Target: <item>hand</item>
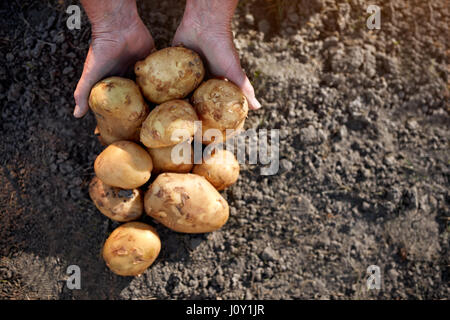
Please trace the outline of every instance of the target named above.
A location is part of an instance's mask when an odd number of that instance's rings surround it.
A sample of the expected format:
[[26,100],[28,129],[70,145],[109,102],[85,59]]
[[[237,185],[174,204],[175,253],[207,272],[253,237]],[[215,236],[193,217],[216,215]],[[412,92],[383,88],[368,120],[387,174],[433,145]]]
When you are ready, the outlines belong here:
[[181,23],[177,30],[172,43],[174,45],[182,45],[199,53],[206,59],[209,69],[213,75],[225,77],[239,86],[247,98],[250,109],[257,109],[262,107],[255,97],[254,89],[245,73],[241,67],[239,57],[233,42],[231,27],[231,21],[237,2],[236,0],[187,0],[185,12]]
[[[88,100],[91,88],[99,81],[107,76],[116,75],[124,75],[128,70],[134,66],[135,62],[144,58],[154,50],[154,41],[145,25],[139,17],[137,13],[135,2],[131,2],[132,8],[127,8],[121,7],[111,13],[106,19],[104,14],[101,19],[90,18],[92,26],[92,41],[87,56],[82,74],[74,93],[75,103],[74,117],[80,118],[85,115],[89,109]],[[133,8],[135,13],[130,13]],[[118,17],[114,16],[116,11]]]

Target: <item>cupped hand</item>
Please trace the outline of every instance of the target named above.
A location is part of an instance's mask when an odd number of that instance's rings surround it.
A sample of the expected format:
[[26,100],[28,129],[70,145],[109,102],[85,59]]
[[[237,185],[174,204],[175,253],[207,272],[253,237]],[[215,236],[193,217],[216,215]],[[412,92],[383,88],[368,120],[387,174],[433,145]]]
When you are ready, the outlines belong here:
[[136,17],[133,21],[129,21],[125,27],[111,23],[98,26],[92,25],[92,41],[86,59],[81,77],[77,85],[74,95],[76,105],[74,112],[74,116],[79,118],[85,115],[89,109],[88,100],[91,89],[98,81],[108,76],[115,75],[119,76],[124,74],[133,67],[136,62],[144,58],[154,50],[154,41],[149,31],[140,18]]
[[182,45],[195,51],[202,55],[207,62],[210,72],[215,76],[227,78],[239,86],[247,98],[250,109],[258,109],[262,106],[256,99],[253,87],[241,66],[239,56],[233,42],[233,38],[231,30],[231,19],[227,20],[222,23],[216,23],[224,13],[219,10],[196,10],[189,8],[189,2],[181,23],[177,30],[173,40],[172,45]]

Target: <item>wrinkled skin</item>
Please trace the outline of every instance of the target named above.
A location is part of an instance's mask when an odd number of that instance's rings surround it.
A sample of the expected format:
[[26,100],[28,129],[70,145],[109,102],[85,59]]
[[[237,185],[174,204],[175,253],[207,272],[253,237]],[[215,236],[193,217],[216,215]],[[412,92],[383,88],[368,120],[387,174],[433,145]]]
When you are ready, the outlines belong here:
[[[88,101],[89,93],[94,84],[105,77],[113,75],[124,75],[136,62],[145,58],[155,49],[154,41],[148,30],[138,15],[135,0],[98,0],[94,1],[84,0],[81,1],[92,25],[92,41],[85,62],[83,72],[74,93],[75,103],[74,116],[79,118],[85,115],[88,110]],[[239,56],[234,45],[231,29],[231,22],[238,0],[187,0],[184,15],[173,39],[173,45],[182,45],[199,53],[206,62],[212,75],[224,77],[231,80],[239,86],[248,99],[250,109],[257,109],[262,107],[255,97],[254,89],[241,66]]]
[[259,109],[261,106],[255,96],[254,88],[253,87],[241,66],[239,56],[233,42],[233,36],[231,30],[231,22],[238,0],[187,0],[186,7],[182,21],[176,32],[173,41],[174,45],[182,44],[187,47],[199,53],[203,56],[212,75],[227,78],[239,86],[247,98],[250,109]]
[[138,15],[135,0],[117,0],[113,1],[105,0],[82,0],[81,2],[88,16],[92,26],[92,40],[84,65],[83,71],[74,93],[75,105],[74,116],[79,118],[85,115],[89,109],[88,100],[91,89],[98,81],[109,76],[123,76],[131,69],[137,61],[143,59],[155,49],[154,41],[149,31]]

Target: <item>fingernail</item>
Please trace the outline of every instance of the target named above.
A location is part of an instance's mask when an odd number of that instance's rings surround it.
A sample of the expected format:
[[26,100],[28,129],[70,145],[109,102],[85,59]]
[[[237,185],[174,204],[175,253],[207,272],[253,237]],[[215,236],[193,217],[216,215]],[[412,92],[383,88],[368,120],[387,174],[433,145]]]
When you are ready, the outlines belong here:
[[252,104],[255,109],[260,109],[261,107],[261,103],[260,105],[259,101],[255,98],[252,99]]
[[75,116],[73,117],[79,118],[80,116],[80,109],[78,105],[76,105],[74,109],[73,115]]

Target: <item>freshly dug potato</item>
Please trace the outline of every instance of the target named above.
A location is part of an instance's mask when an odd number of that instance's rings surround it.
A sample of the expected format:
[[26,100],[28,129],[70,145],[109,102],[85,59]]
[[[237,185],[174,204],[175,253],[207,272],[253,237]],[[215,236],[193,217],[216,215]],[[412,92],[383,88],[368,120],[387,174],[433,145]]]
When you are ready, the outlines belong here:
[[228,219],[229,215],[229,207],[227,202],[209,182],[203,177],[193,174],[165,173],[159,175],[151,185],[145,195],[144,200],[144,205],[146,213],[167,227],[177,232],[190,233],[200,233],[211,232],[218,229],[224,225]]
[[125,222],[138,219],[142,214],[144,210],[142,192],[138,189],[126,190],[110,186],[102,182],[98,177],[94,177],[89,186],[89,192],[90,196],[98,210],[110,219],[121,222]]
[[139,141],[139,133],[142,122],[144,121],[149,112],[149,108],[144,101],[138,86],[131,80],[119,77],[110,77],[100,81],[92,88],[89,98],[89,105],[95,115],[97,122],[97,128],[100,134],[100,140],[107,145],[113,142],[123,140],[130,140]]
[[102,254],[105,261],[110,270],[115,273],[122,276],[134,276],[142,274],[155,260],[160,253],[161,245],[160,239],[155,229],[149,225],[139,222],[129,222],[120,226],[113,231],[106,241],[103,247]]
[[98,178],[107,185],[124,189],[134,189],[139,187],[146,183],[149,180],[153,166],[151,157],[144,148],[133,142],[127,141],[118,141],[113,143],[103,150],[97,157],[94,164],[94,170]]
[[[143,123],[140,135],[141,142],[146,146],[150,148],[158,148],[171,146],[190,139],[195,135],[195,121],[199,121],[197,115],[193,107],[187,102],[183,100],[172,100],[159,105],[153,109]],[[179,136],[179,132],[183,132],[183,136]]]
[[[194,158],[194,153],[192,145],[188,140],[179,144],[172,146],[160,148],[149,148],[148,150],[153,162],[153,173],[157,174],[163,172],[187,173],[190,172],[193,166]],[[175,158],[172,157],[172,152],[174,152],[174,157],[178,157],[181,162],[177,163],[174,162]],[[186,152],[187,149],[190,152]]]
[[[217,129],[225,135],[220,141],[225,141],[225,137],[226,129],[240,130],[243,126],[248,113],[248,102],[241,89],[231,82],[226,80],[218,79],[210,79],[199,86],[194,93],[192,101],[193,105],[197,112],[199,118],[202,122],[202,130],[204,135],[207,129]],[[213,140],[204,139],[203,141],[206,145],[214,141]],[[218,142],[216,139],[214,142]]]
[[229,151],[225,150],[214,151],[208,158],[203,160],[203,163],[194,165],[193,173],[205,177],[218,191],[223,190],[236,182],[239,176],[240,167],[238,162],[234,154]]
[[145,59],[136,63],[135,68],[136,80],[146,98],[151,101],[158,104],[171,100],[184,98],[200,84],[205,74],[204,66],[199,55],[193,51],[183,47],[169,47],[155,52],[151,54]]

